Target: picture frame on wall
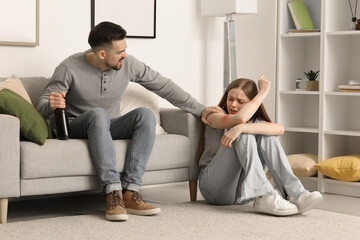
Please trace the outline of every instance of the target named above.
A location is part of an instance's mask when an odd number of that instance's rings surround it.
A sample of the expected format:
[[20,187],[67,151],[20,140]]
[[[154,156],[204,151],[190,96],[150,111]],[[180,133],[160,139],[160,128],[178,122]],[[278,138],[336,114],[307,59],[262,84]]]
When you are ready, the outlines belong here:
[[21,46],[39,46],[39,0],[12,0],[10,1],[1,1],[0,6],[1,11],[0,18],[0,45]]
[[123,27],[127,32],[127,38],[156,38],[156,0],[91,0],[91,28],[92,28],[99,23],[105,21],[113,22]]

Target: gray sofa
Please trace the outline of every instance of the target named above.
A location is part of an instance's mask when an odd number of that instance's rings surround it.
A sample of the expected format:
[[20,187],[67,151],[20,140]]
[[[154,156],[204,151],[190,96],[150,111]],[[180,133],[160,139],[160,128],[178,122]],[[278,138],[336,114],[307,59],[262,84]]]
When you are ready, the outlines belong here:
[[[87,140],[70,139],[65,141],[54,139],[47,139],[45,144],[41,146],[32,142],[20,140],[19,119],[11,115],[0,114],[0,223],[7,223],[7,212],[9,200],[25,196],[30,196],[96,190],[102,190],[87,148]],[[192,201],[196,200],[198,168],[195,160],[195,154],[199,139],[201,122],[193,115],[178,109],[160,109],[160,113],[162,126],[168,134],[157,135],[154,147],[143,180],[143,185],[147,185],[168,183],[189,181],[190,191],[190,197]],[[33,103],[38,99],[49,79],[41,77],[20,78]],[[128,140],[115,140],[117,159],[117,170],[122,173]],[[4,81],[3,77],[0,81]]]

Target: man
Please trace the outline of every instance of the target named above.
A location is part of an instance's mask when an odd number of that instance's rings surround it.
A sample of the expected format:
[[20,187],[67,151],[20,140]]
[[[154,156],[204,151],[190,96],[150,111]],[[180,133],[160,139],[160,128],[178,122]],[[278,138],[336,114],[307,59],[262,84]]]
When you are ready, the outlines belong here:
[[[45,89],[37,104],[37,108],[45,118],[51,119],[56,108],[67,108],[70,124],[70,138],[88,139],[88,147],[98,175],[106,195],[106,219],[123,221],[128,219],[127,213],[142,215],[153,215],[161,212],[160,208],[147,204],[142,198],[139,191],[146,165],[152,150],[155,138],[155,118],[152,112],[145,108],[138,108],[120,117],[120,99],[130,81],[138,83],[166,99],[174,105],[199,117],[208,125],[206,118],[209,113],[220,111],[215,107],[205,108],[192,97],[169,79],[162,76],[132,56],[127,54],[126,32],[121,26],[108,22],[103,22],[92,28],[88,39],[91,49],[82,53],[74,54],[63,61],[56,69],[51,80]],[[115,170],[116,160],[113,139],[131,139],[127,152],[123,174],[120,179],[120,174]]]

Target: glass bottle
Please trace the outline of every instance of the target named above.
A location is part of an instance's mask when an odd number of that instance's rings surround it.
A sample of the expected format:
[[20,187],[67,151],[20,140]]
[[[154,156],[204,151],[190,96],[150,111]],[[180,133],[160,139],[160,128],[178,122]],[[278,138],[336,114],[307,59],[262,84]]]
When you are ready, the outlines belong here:
[[356,26],[356,30],[360,30],[360,19],[358,19],[357,22]]
[[351,30],[355,30],[356,28],[356,24],[357,18],[355,17],[353,17],[351,22],[350,25],[349,29]]
[[299,78],[296,78],[296,85],[295,89],[296,91],[300,91],[303,90],[301,84],[303,80],[301,77],[297,77]]
[[57,138],[60,140],[67,140],[69,137],[69,124],[66,111],[65,108],[57,108],[56,110],[55,108],[54,114],[56,126]]

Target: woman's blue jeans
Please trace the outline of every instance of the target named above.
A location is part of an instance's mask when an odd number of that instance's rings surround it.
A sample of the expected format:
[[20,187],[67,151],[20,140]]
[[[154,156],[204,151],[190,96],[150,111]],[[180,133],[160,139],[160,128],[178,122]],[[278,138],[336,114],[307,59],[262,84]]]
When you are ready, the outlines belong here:
[[279,140],[277,136],[270,136],[246,134],[241,134],[233,143],[231,148],[220,147],[213,159],[206,167],[202,169],[199,178],[199,188],[204,198],[209,202],[213,204],[240,204],[249,202],[259,196],[268,195],[275,191],[272,185],[267,178],[265,172],[265,168],[268,168],[277,186],[283,197],[285,197],[285,190],[291,200],[297,199],[305,190],[299,179],[294,174]]
[[[156,122],[154,114],[148,108],[138,108],[118,118],[110,120],[107,112],[101,108],[96,108],[81,115],[69,123],[71,138],[82,139],[88,139],[88,143],[89,151],[99,178],[103,186],[105,195],[115,190],[128,189],[134,191],[139,191],[143,175],[154,144],[155,136],[155,130]],[[116,170],[116,156],[113,140],[128,139],[130,140],[127,151],[126,156],[123,175],[121,176]]]

